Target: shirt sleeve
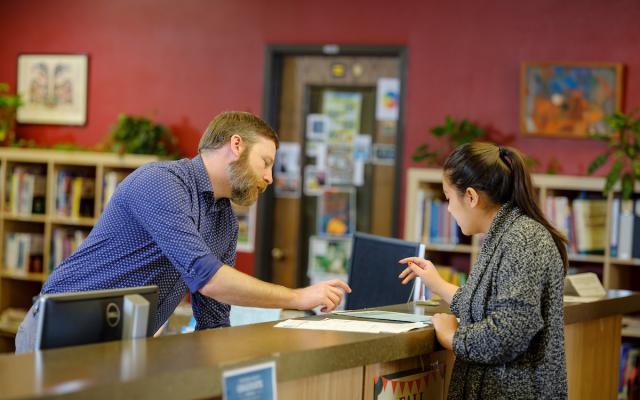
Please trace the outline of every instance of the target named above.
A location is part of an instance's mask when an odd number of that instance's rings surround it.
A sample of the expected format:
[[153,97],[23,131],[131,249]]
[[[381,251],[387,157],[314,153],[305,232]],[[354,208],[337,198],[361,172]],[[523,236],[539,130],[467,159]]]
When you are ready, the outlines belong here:
[[162,252],[178,270],[191,292],[195,292],[205,285],[223,264],[211,251],[198,231],[193,209],[198,206],[192,204],[189,186],[178,176],[170,171],[160,167],[149,167],[134,176],[127,182],[126,189],[130,193],[127,197],[128,207],[131,214],[146,230],[157,244]]
[[459,317],[459,300],[461,292],[462,287],[459,287],[454,294],[450,305],[450,309],[453,314],[457,317]]
[[488,364],[498,364],[512,361],[527,350],[532,339],[544,327],[541,309],[541,296],[544,283],[544,257],[533,249],[531,244],[524,239],[517,245],[511,244],[506,247],[499,265],[493,288],[497,293],[494,300],[488,304],[486,318],[478,322],[458,327],[453,339],[453,349],[456,356],[466,361]]
[[196,321],[196,330],[202,330],[230,326],[230,321],[229,317],[230,313],[230,306],[203,295],[198,292],[192,293],[192,308],[194,317]]
[[221,259],[224,264],[235,267],[236,262],[237,248],[237,244],[239,229],[237,220],[234,214],[232,232],[231,234],[232,236],[228,247]]

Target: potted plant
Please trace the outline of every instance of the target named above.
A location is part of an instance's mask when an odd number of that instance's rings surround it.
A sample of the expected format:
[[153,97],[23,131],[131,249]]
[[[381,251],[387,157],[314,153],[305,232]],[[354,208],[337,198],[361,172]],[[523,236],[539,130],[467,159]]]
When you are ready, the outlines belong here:
[[15,117],[17,108],[22,104],[19,94],[13,95],[9,94],[9,85],[5,83],[0,82],[0,145],[5,146],[11,145],[15,140]]
[[117,125],[111,130],[111,150],[118,153],[151,154],[163,157],[177,158],[179,154],[176,149],[177,141],[170,129],[161,124],[156,124],[148,118],[144,117],[119,114]]
[[627,114],[620,112],[614,113],[613,115],[605,117],[605,122],[612,128],[615,133],[611,135],[593,135],[594,138],[608,142],[608,148],[604,153],[596,157],[588,167],[588,174],[590,175],[607,163],[611,159],[611,168],[606,176],[603,192],[605,196],[613,189],[617,182],[621,182],[622,199],[629,199],[632,195],[635,183],[640,177],[640,161],[638,154],[640,151],[640,121],[637,110]]
[[430,133],[437,138],[448,138],[448,148],[446,153],[442,154],[436,150],[430,148],[428,144],[423,144],[416,148],[411,158],[417,162],[426,162],[429,166],[438,165],[442,165],[444,161],[444,157],[459,145],[476,140],[480,139],[485,137],[486,129],[481,127],[466,119],[456,120],[450,116],[446,116],[444,124],[435,126],[430,129]]

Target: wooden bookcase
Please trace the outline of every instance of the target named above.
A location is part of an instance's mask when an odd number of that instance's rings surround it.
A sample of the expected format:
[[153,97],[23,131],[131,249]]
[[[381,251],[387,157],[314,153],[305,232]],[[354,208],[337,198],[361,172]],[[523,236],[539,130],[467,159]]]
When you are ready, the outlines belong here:
[[[619,191],[615,191],[606,197],[601,196],[605,178],[533,174],[533,181],[539,200],[539,204],[544,205],[547,198],[555,196],[567,197],[571,201],[585,196],[591,199],[606,202],[605,246],[603,255],[584,255],[569,251],[570,271],[591,271],[599,274],[606,289],[623,289],[640,290],[640,258],[621,259],[612,256],[610,246],[611,240],[612,204],[615,199],[620,197]],[[421,214],[420,209],[420,192],[429,191],[434,197],[443,196],[441,182],[443,172],[439,169],[430,169],[414,168],[408,170],[407,179],[404,238],[408,240],[420,241],[426,245],[426,254],[437,264],[452,265],[457,269],[467,271],[475,261],[479,250],[481,238],[477,235],[471,238],[463,238],[461,244],[434,244],[429,242],[429,235],[418,235]]]
[[[29,309],[33,297],[39,293],[43,283],[60,259],[61,241],[53,242],[69,232],[75,246],[86,236],[97,220],[103,208],[105,189],[111,190],[125,176],[136,168],[146,163],[159,160],[156,156],[136,155],[118,155],[113,153],[79,152],[8,148],[0,148],[0,313],[8,308]],[[38,240],[29,240],[28,248],[35,253],[26,257],[27,264],[21,263],[21,267],[7,266],[7,258],[12,265],[16,260],[7,254],[23,244],[15,238],[22,233]],[[2,325],[0,332],[7,329]],[[66,254],[73,249],[66,248]],[[25,254],[22,246],[20,254]]]

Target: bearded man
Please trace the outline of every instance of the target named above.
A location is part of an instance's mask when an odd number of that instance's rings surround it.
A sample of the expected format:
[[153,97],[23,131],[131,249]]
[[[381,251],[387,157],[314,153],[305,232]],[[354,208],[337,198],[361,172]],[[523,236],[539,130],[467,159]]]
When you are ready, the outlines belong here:
[[[331,280],[300,289],[292,289],[259,280],[234,269],[238,226],[230,201],[246,206],[253,204],[272,181],[272,170],[279,141],[277,133],[260,118],[245,112],[225,112],[215,117],[202,136],[197,156],[192,159],[151,163],[136,169],[118,186],[95,226],[80,247],[53,271],[44,285],[41,294],[84,291],[154,285],[159,287],[158,309],[155,318],[157,330],[166,322],[186,293],[190,292],[197,330],[229,326],[229,305],[282,308],[305,310],[321,306],[329,312],[340,303],[345,291],[350,292],[348,285],[340,280]],[[31,307],[16,336],[16,353],[34,351],[37,307]]]

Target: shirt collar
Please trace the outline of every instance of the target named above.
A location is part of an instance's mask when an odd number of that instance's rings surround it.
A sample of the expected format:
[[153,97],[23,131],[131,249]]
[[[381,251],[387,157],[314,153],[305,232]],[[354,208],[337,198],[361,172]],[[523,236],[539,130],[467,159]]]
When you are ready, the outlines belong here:
[[230,200],[226,198],[216,200],[213,187],[201,155],[198,155],[191,160],[195,173],[195,177],[198,193],[204,193],[211,203],[208,211],[218,211],[228,207],[230,207]]

